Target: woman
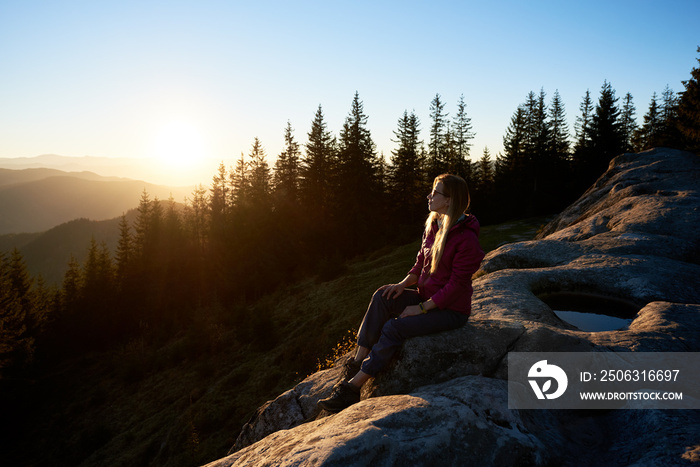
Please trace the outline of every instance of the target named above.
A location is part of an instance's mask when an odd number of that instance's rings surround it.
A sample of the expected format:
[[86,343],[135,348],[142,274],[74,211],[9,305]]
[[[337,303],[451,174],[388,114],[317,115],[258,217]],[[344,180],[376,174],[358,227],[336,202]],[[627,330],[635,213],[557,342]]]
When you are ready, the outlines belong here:
[[[476,218],[468,212],[470,199],[466,182],[460,177],[444,173],[434,180],[433,189],[427,197],[430,214],[427,219],[421,247],[415,264],[406,277],[399,283],[382,286],[374,294],[358,333],[358,345],[354,359],[347,363],[340,383],[335,388],[330,397],[319,401],[319,407],[330,412],[337,412],[360,400],[360,390],[365,382],[387,366],[391,358],[407,338],[455,329],[465,324],[471,311],[472,282],[471,277],[478,269],[484,254],[478,242],[479,224]],[[417,284],[417,290],[406,288]]]

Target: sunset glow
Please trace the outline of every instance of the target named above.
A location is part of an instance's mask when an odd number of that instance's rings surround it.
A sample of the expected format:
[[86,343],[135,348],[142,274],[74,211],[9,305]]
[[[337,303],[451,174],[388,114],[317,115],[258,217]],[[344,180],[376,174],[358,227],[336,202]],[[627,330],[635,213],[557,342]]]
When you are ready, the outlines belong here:
[[152,150],[150,154],[154,169],[176,184],[181,184],[191,183],[193,174],[211,173],[213,165],[209,151],[209,143],[203,133],[198,126],[184,119],[173,119],[160,125],[153,138]]
[[196,165],[205,158],[205,142],[200,131],[193,125],[184,121],[179,120],[169,122],[162,126],[155,139],[155,155],[160,162],[177,169],[187,169]]

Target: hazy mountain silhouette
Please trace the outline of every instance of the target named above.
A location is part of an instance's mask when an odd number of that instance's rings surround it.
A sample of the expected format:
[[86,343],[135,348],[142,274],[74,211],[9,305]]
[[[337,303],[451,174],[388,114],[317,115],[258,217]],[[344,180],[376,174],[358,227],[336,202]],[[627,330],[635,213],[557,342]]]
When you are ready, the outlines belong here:
[[171,195],[175,201],[183,202],[186,197],[191,195],[193,187],[167,187],[156,185],[142,181],[101,176],[90,172],[64,172],[54,169],[38,168],[18,170],[0,169],[0,234],[32,232],[42,232],[71,220],[83,218],[98,220],[112,219],[137,206],[142,193],[145,189],[151,198],[168,199]]
[[[118,239],[120,218],[98,221],[92,221],[84,218],[72,220],[39,234],[10,235],[0,236],[0,251],[6,251],[14,247],[18,248],[24,259],[28,270],[33,276],[40,276],[49,284],[60,285],[68,268],[68,264],[72,255],[81,264],[85,261],[92,237],[99,244],[103,243],[114,253]],[[126,214],[131,223],[136,216],[137,211],[133,209]]]
[[0,158],[0,168],[17,170],[42,168],[59,170],[65,172],[89,172],[107,177],[118,177],[136,180],[145,180],[155,184],[174,186],[186,186],[209,182],[211,175],[216,168],[218,161],[212,159],[210,168],[205,161],[196,168],[192,168],[185,173],[172,173],[168,168],[163,166],[163,162],[152,158],[124,158],[84,156],[80,157],[47,154],[33,157]]

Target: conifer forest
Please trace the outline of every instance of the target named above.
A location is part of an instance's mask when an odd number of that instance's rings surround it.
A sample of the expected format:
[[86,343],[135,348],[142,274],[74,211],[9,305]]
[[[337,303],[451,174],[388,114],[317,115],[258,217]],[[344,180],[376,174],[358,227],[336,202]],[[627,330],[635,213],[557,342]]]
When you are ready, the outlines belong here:
[[[430,121],[422,122],[408,110],[397,118],[392,154],[378,154],[358,92],[354,96],[339,135],[329,132],[322,107],[318,107],[308,130],[300,135],[289,123],[284,130],[284,149],[270,165],[262,140],[254,139],[247,154],[241,154],[231,167],[223,163],[214,171],[210,187],[199,186],[184,203],[155,199],[143,191],[134,223],[122,217],[117,250],[113,251],[94,240],[85,247],[89,253],[83,265],[71,260],[62,284],[55,286],[29,274],[18,250],[1,253],[0,264],[0,379],[39,362],[55,361],[89,351],[109,349],[148,330],[170,335],[193,324],[201,308],[220,306],[253,335],[266,333],[265,315],[249,315],[245,306],[280,286],[303,277],[333,278],[341,274],[344,261],[376,248],[419,240],[427,212],[426,199],[434,176],[447,172],[459,174],[469,182],[472,211],[483,224],[555,213],[571,203],[604,172],[613,156],[660,146],[700,151],[700,68],[695,67],[680,93],[666,87],[639,115],[631,94],[618,95],[609,82],[604,82],[598,93],[584,91],[579,109],[565,109],[557,91],[549,95],[543,90],[530,92],[514,111],[503,136],[503,153],[472,154],[472,118],[464,96],[449,106],[437,93],[430,104]],[[567,112],[576,112],[575,125],[569,129]]]

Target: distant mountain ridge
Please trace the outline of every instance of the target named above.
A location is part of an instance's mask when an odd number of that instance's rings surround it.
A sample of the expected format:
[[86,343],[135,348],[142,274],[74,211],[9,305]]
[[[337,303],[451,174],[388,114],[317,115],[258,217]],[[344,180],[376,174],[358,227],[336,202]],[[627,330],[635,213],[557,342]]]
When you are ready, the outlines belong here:
[[136,207],[144,190],[153,198],[164,200],[172,196],[175,201],[182,202],[192,193],[194,187],[168,187],[137,180],[103,176],[90,172],[64,172],[56,169],[36,168],[18,170],[0,169],[0,234],[11,234],[41,232],[75,219],[85,218],[95,220],[102,220],[115,218]]
[[57,169],[43,168],[12,169],[0,168],[0,186],[5,186],[31,182],[57,176],[72,176],[87,180],[104,181],[124,181],[129,179],[121,177],[107,177],[89,171],[71,172],[67,172]]
[[106,177],[116,177],[137,180],[145,180],[157,185],[178,186],[193,186],[201,183],[207,185],[221,161],[217,160],[201,160],[197,167],[191,167],[187,171],[181,172],[171,170],[169,166],[161,160],[149,158],[106,157],[84,156],[80,157],[46,154],[41,156],[8,158],[0,156],[0,168],[16,170],[27,169],[53,169],[65,172],[89,172]]
[[132,158],[116,158],[85,156],[81,157],[64,156],[52,154],[46,154],[32,157],[0,158],[0,168],[16,170],[31,169],[51,169],[63,172],[89,172],[106,177],[115,177],[133,179],[146,179],[143,168],[147,165],[144,161]]
[[[95,239],[98,245],[105,244],[113,255],[118,241],[120,218],[98,221],[94,221],[82,218],[69,221],[40,234],[5,235],[0,237],[0,251],[9,251],[15,247],[20,251],[30,274],[34,277],[41,276],[48,285],[60,285],[68,268],[69,262],[72,256],[79,264],[83,264],[87,257],[91,239]],[[127,219],[131,224],[137,213],[134,209],[126,213]]]

